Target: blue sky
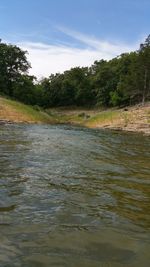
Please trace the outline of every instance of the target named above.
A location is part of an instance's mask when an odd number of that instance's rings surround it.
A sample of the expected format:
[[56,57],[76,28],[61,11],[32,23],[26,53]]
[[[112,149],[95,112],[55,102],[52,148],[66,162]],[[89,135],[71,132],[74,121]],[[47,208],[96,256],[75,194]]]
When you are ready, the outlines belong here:
[[51,73],[60,72],[75,66],[84,66],[89,65],[95,60],[99,60],[102,58],[109,59],[123,52],[137,49],[140,42],[142,42],[149,33],[150,27],[150,0],[73,0],[0,0],[0,38],[5,41],[15,43],[28,50],[29,52],[28,58],[32,64],[32,68],[31,72],[39,77],[43,76],[47,76]]

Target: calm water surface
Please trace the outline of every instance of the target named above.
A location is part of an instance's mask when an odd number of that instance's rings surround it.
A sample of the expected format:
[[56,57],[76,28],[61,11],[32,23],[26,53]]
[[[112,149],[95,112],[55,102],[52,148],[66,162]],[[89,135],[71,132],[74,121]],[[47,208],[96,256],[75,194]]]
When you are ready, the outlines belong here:
[[150,138],[139,135],[97,130],[91,130],[67,126],[7,125],[0,125],[0,267],[48,267],[52,266],[73,267],[150,267]]

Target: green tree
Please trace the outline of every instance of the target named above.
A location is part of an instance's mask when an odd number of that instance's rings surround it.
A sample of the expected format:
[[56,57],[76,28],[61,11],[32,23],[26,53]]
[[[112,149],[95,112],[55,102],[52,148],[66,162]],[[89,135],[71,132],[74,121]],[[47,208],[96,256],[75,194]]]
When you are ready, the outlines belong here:
[[139,56],[139,67],[141,71],[142,78],[143,78],[142,95],[142,103],[144,104],[145,101],[148,96],[149,96],[150,92],[150,34],[146,39],[144,44],[142,44],[140,45]]
[[[135,52],[131,52],[133,53],[127,53],[123,54],[116,58],[117,62],[115,71],[115,75],[117,78],[116,84],[114,90],[110,92],[111,99],[110,102],[112,105],[117,106],[127,105],[130,104],[132,98],[134,98],[137,94],[136,75],[136,71],[135,71],[137,64],[137,53]],[[113,58],[112,62],[114,60]]]
[[96,105],[101,106],[109,106],[111,95],[110,97],[110,92],[114,91],[117,85],[117,81],[118,81],[117,77],[116,68],[117,60],[106,62],[108,61],[101,60],[101,61],[97,62],[99,61],[94,62],[94,64],[91,69],[92,81],[92,86],[94,89],[95,94],[96,98]]
[[24,75],[20,75],[20,79],[18,76],[18,80],[13,85],[13,98],[14,98],[26,104],[35,105],[37,104],[37,91],[35,85],[34,87],[34,83],[35,77],[34,76]]
[[13,45],[7,44],[0,42],[0,92],[4,94],[6,94],[10,96],[13,96],[13,92],[14,84],[17,84],[18,80],[20,80],[20,75],[25,74],[27,74],[27,72],[30,67],[30,65],[28,61],[27,62],[26,54],[27,52],[22,50],[18,47]]

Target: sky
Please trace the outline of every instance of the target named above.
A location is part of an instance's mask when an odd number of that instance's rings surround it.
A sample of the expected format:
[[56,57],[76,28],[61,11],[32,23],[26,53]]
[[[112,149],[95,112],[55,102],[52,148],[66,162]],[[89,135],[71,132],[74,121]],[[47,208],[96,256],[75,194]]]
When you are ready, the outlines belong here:
[[32,68],[29,73],[39,77],[48,77],[51,73],[62,72],[76,66],[90,66],[96,60],[104,59],[108,60],[123,53],[136,50],[150,32],[150,0],[61,0],[0,0],[0,38],[5,42],[15,44],[28,51],[27,57],[31,64]]

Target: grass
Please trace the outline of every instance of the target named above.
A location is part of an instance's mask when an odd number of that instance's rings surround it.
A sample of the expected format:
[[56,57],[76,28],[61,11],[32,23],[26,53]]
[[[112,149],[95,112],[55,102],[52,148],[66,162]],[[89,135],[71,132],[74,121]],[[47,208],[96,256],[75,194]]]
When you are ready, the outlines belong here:
[[147,113],[147,122],[150,123],[150,109]]
[[[58,122],[64,124],[62,123],[75,124],[82,124],[82,126],[85,120],[85,116],[80,116],[80,114],[84,113],[82,112],[78,109],[74,108],[76,109],[71,108],[73,109],[63,108],[57,108],[53,109],[49,109],[45,111],[51,116],[55,118]],[[85,111],[84,114],[86,114]]]
[[16,122],[20,122],[39,123],[55,123],[56,121],[51,116],[46,113],[42,111],[38,111],[33,108],[33,107],[20,103],[16,101],[0,97],[0,119],[8,120]]
[[104,126],[106,126],[108,123],[109,125],[115,123],[113,122],[120,119],[120,112],[116,110],[105,110],[107,111],[103,111],[88,119],[85,123],[86,126],[91,127],[95,127],[99,125]]
[[70,124],[79,125],[92,128],[104,128],[120,129],[132,131],[139,131],[147,133],[150,133],[150,104],[149,102],[144,106],[137,105],[132,107],[128,107],[128,110],[122,109],[109,109],[105,110],[95,109],[85,109],[77,107],[67,107],[51,108],[45,111],[39,110],[39,107],[33,107],[20,103],[16,101],[0,97],[0,120],[5,120],[15,122],[37,123],[56,124]]
[[51,109],[47,110],[48,114],[55,117],[59,122],[60,123],[66,123],[79,125],[89,127],[102,127],[107,125],[111,125],[117,121],[121,120],[120,113],[120,111],[118,110],[106,110],[104,111],[96,109],[90,110],[92,109],[87,109],[77,108],[79,109],[73,108],[69,110],[67,109],[69,108],[54,108],[56,109]]

